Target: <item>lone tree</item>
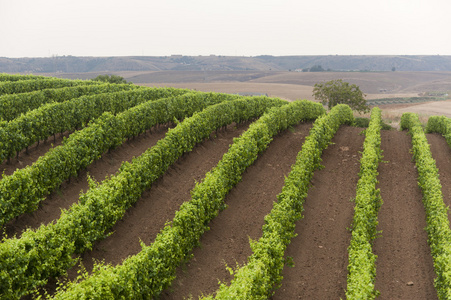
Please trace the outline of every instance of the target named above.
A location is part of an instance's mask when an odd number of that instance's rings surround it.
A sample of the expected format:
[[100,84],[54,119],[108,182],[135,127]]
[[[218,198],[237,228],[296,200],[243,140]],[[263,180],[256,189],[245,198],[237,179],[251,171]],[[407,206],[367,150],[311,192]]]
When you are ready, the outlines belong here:
[[365,98],[366,95],[360,90],[358,86],[354,84],[350,84],[339,79],[340,80],[333,80],[323,83],[318,83],[314,85],[313,94],[316,100],[321,100],[322,104],[326,105],[327,103],[329,110],[333,107],[338,104],[345,104],[349,105],[352,109],[357,111],[361,113],[370,111]]
[[99,81],[113,83],[119,84],[123,83],[127,83],[127,82],[123,77],[116,75],[99,75],[95,78],[91,80],[95,81]]

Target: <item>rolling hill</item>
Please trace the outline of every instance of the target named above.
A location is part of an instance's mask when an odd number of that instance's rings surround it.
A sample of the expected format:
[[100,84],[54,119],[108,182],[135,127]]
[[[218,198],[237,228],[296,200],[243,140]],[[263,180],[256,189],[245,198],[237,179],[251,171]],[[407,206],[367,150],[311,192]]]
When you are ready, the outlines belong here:
[[12,58],[0,57],[0,72],[13,73],[53,73],[57,72],[64,73],[103,72],[134,71],[164,71],[168,70],[183,71],[247,71],[251,70],[260,71],[277,71],[300,70],[320,65],[324,70],[345,71],[391,71],[393,68],[398,71],[451,71],[451,56],[393,55],[374,56],[370,55],[335,55],[317,56],[313,55],[303,56],[277,56],[265,55],[252,57],[211,55],[207,56],[194,56],[172,55],[165,56],[92,57],[58,56],[40,58]]

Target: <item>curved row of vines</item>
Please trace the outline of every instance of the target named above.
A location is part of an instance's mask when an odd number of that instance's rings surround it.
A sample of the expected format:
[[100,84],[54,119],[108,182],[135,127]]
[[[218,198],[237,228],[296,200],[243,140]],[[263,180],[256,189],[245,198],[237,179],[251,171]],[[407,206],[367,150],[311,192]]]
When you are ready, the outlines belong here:
[[[67,150],[66,155],[58,155],[49,167],[35,168],[37,172],[52,173],[61,178],[60,174],[65,171],[70,177],[74,171],[64,169],[69,165],[64,157],[72,157],[71,163],[85,166],[92,159],[84,160],[85,154],[91,154],[92,158],[97,158],[104,151],[119,144],[124,138],[133,136],[159,123],[174,120],[181,120],[197,111],[201,112],[181,122],[175,129],[168,132],[166,137],[131,163],[124,163],[117,174],[98,185],[92,184],[90,190],[80,197],[80,202],[74,205],[67,211],[63,212],[59,220],[36,230],[27,230],[18,238],[4,239],[0,247],[0,286],[2,294],[7,298],[16,298],[29,293],[36,287],[45,283],[49,277],[61,275],[77,261],[72,257],[74,253],[80,253],[91,247],[92,242],[105,237],[105,232],[117,221],[121,219],[127,208],[136,201],[144,190],[184,153],[190,151],[195,144],[210,136],[212,131],[228,124],[255,118],[264,113],[268,107],[284,105],[285,101],[263,97],[247,98],[224,94],[204,93],[193,93],[176,97],[147,102],[116,116],[107,113],[84,129],[75,133],[60,147],[61,151]],[[41,192],[46,183],[44,179],[31,193]],[[53,157],[59,146],[43,157]],[[90,153],[99,143],[103,149]],[[31,208],[35,208],[34,197],[30,195]],[[207,106],[224,101],[207,109],[201,110]],[[12,201],[8,207],[17,207]],[[31,177],[33,182],[38,177]]]
[[151,245],[144,246],[140,253],[128,259],[120,266],[113,268],[109,266],[103,267],[93,276],[78,284],[69,285],[68,289],[56,295],[55,299],[79,299],[84,297],[99,299],[111,298],[142,299],[158,296],[174,279],[176,268],[184,261],[190,258],[192,249],[198,245],[201,235],[209,228],[208,224],[219,212],[225,205],[223,201],[226,195],[241,179],[242,173],[258,158],[258,154],[267,148],[273,136],[279,132],[301,121],[314,119],[325,112],[321,104],[305,101],[299,101],[277,108],[272,109],[251,125],[249,129],[233,142],[229,150],[214,169],[207,173],[203,181],[197,185],[191,192],[192,199],[181,206],[171,223],[167,224]]

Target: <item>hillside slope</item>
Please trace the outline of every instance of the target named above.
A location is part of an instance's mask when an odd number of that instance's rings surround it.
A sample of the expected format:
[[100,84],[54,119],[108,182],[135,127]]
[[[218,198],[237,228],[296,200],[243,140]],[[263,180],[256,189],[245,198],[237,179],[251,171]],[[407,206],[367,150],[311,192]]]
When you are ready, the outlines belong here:
[[155,71],[170,70],[201,71],[208,70],[212,71],[251,70],[261,71],[278,70],[292,70],[308,68],[319,64],[324,70],[353,71],[389,71],[393,68],[398,71],[451,71],[451,56],[391,55],[376,56],[368,55],[284,56],[272,56],[268,55],[251,57],[214,55],[206,56],[194,56],[173,55],[160,57],[148,56],[104,57],[91,57],[59,56],[40,58],[10,58],[0,57],[0,72],[15,73],[53,73],[58,72],[67,73],[137,71]]

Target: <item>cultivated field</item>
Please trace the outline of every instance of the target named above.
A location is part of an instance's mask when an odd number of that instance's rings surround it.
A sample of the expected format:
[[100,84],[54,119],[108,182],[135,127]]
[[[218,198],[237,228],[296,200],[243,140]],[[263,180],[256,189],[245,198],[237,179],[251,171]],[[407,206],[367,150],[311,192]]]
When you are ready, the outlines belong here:
[[[352,221],[355,190],[358,178],[360,153],[364,137],[360,135],[361,129],[342,126],[322,156],[324,169],[315,171],[311,187],[304,206],[304,218],[296,223],[296,236],[286,251],[293,258],[294,268],[286,266],[283,272],[282,286],[271,299],[343,299],[346,286],[347,249],[350,239],[349,227]],[[287,176],[312,123],[304,123],[276,136],[270,146],[248,170],[241,181],[224,200],[228,206],[210,225],[211,229],[201,239],[201,247],[195,249],[193,258],[179,269],[172,287],[163,293],[161,299],[182,299],[191,295],[196,299],[201,293],[208,294],[217,290],[219,281],[228,282],[232,279],[225,266],[235,267],[236,263],[243,265],[250,254],[249,237],[255,240],[260,237],[265,215],[269,213],[276,198],[282,189],[284,176]],[[379,213],[381,237],[375,240],[374,251],[378,255],[376,285],[381,292],[379,299],[437,299],[432,282],[435,276],[425,230],[425,215],[417,182],[417,174],[409,150],[411,146],[410,137],[404,132],[382,131],[382,146],[385,163],[380,164],[379,186],[384,203]],[[174,213],[184,201],[190,201],[189,192],[221,158],[234,138],[243,132],[248,126],[238,126],[219,133],[216,139],[202,143],[168,170],[141,198],[112,229],[114,233],[106,239],[95,244],[92,250],[82,254],[83,264],[90,271],[93,259],[117,265],[130,255],[136,255],[141,249],[140,240],[149,245],[166,222],[174,217]],[[51,193],[36,212],[22,216],[7,226],[9,236],[28,227],[34,228],[59,218],[61,208],[67,208],[78,200],[79,192],[88,190],[87,173],[99,180],[115,173],[123,161],[129,161],[153,145],[164,136],[165,127],[137,138],[106,154],[69,183],[64,183],[58,190]],[[451,205],[451,166],[451,151],[443,138],[436,135],[427,135],[440,172],[446,204]],[[29,155],[23,154],[9,165],[2,165],[8,174],[31,163],[50,148],[49,144],[31,148]],[[71,278],[76,278],[75,270],[69,272]],[[406,285],[412,280],[413,286]],[[58,137],[56,145],[62,140]]]
[[[432,92],[451,93],[451,72],[321,72],[317,73],[281,72],[251,72],[187,72],[161,71],[163,72],[122,73],[122,75],[132,81],[145,86],[167,86],[194,89],[201,91],[211,91],[229,93],[241,93],[246,94],[257,93],[266,94],[271,97],[278,97],[291,101],[298,99],[314,100],[312,93],[314,83],[336,79],[340,79],[358,85],[367,96],[367,100],[387,98],[397,98],[417,97],[422,94]],[[403,112],[414,112],[426,117],[430,115],[442,115],[451,116],[451,103],[442,101],[427,103],[407,103],[397,104],[395,99],[391,104],[382,106],[384,119],[398,120]]]
[[[266,93],[273,97],[284,97],[288,100],[305,99],[312,100],[311,89],[315,83],[336,79],[342,79],[359,86],[369,99],[411,96],[416,96],[420,93],[429,92],[446,92],[450,90],[451,82],[451,72],[315,72],[257,71],[155,71],[151,72],[145,71],[122,71],[115,73],[136,84],[151,86],[170,86],[188,88],[194,88],[205,91],[230,92],[228,93],[248,92]],[[96,77],[99,73],[49,73],[45,75],[74,79],[87,79]]]
[[[149,86],[185,88],[208,92],[236,93],[247,94],[265,94],[271,97],[277,97],[290,101],[301,99],[313,100],[312,91],[315,83],[336,79],[340,79],[358,85],[367,96],[367,100],[387,98],[396,98],[417,97],[422,94],[430,92],[439,92],[451,94],[451,72],[324,72],[312,72],[252,71],[122,71],[117,74],[138,85]],[[398,120],[403,112],[414,112],[426,117],[430,115],[442,115],[451,116],[450,104],[446,102],[433,103],[408,103],[396,104],[396,100],[391,104],[381,106],[385,119]],[[99,73],[50,73],[46,75],[75,79],[87,79],[96,77]]]
[[[38,118],[44,124],[44,110],[48,107],[59,107],[78,118],[86,112],[88,120],[78,121],[64,129],[59,128],[45,139],[39,139],[10,157],[2,151],[0,168],[3,172],[0,190],[3,217],[11,207],[5,204],[12,193],[22,193],[16,200],[25,206],[25,197],[38,202],[5,223],[0,253],[5,270],[14,259],[19,266],[29,254],[30,262],[10,270],[26,279],[13,283],[17,292],[33,272],[40,273],[42,268],[53,268],[53,258],[59,267],[69,265],[69,259],[77,252],[85,269],[91,274],[94,261],[114,265],[125,265],[124,260],[152,247],[166,225],[177,216],[176,212],[195,196],[192,191],[206,181],[206,174],[218,165],[226,153],[232,153],[238,138],[251,130],[265,110],[263,106],[282,106],[281,101],[257,100],[233,100],[227,95],[184,94],[179,90],[167,89],[161,92],[148,92],[146,88],[81,97],[86,105],[102,106],[115,114],[87,111],[76,110],[81,105],[63,106],[72,101],[81,101],[70,98],[61,104],[52,103],[43,105],[40,112],[26,113],[29,118]],[[224,197],[226,207],[208,224],[209,228],[200,238],[200,247],[194,247],[193,256],[176,268],[176,277],[171,286],[162,291],[158,299],[181,299],[211,294],[219,289],[218,281],[229,285],[233,277],[228,267],[235,270],[245,265],[252,252],[249,240],[260,240],[266,216],[270,213],[303,146],[316,122],[307,119],[275,132],[272,141],[260,135],[269,134],[269,129],[253,130],[262,139],[256,144],[269,143],[257,156],[257,146],[250,146],[256,137],[244,139],[240,154],[223,165],[233,171],[242,170],[241,177]],[[334,299],[345,298],[348,270],[348,248],[350,244],[357,185],[365,136],[362,129],[342,124],[321,156],[323,168],[314,171],[303,207],[302,219],[296,221],[295,236],[285,251],[287,262],[283,269],[283,280],[271,299]],[[373,251],[377,255],[375,285],[382,295],[377,299],[438,299],[434,285],[435,271],[426,231],[426,214],[418,184],[418,167],[412,159],[412,137],[405,131],[381,131],[382,162],[378,165],[378,187],[383,201],[378,216],[380,236],[373,242]],[[444,204],[451,205],[451,149],[440,134],[427,134],[427,139],[440,174]],[[276,96],[264,90],[252,91],[267,84],[282,91],[292,86],[307,90],[307,85],[256,82],[239,84],[229,83],[218,84],[218,89],[250,89],[242,92],[258,92]],[[53,162],[55,174],[46,178],[40,187],[38,172],[47,172],[51,167],[33,167],[46,156],[57,155],[60,146],[68,151]],[[39,126],[13,120],[26,117],[21,116],[9,121],[36,127],[24,127],[2,124],[0,134],[16,130],[21,142],[34,140],[32,136],[25,138],[27,132],[36,132]],[[131,269],[143,283],[152,275],[156,278],[167,269],[152,274],[152,268],[142,267],[146,259]],[[70,215],[75,203],[92,207],[72,219]],[[165,155],[174,160],[160,175],[149,175],[170,160]],[[77,170],[71,169],[79,159],[80,152],[88,162]],[[39,195],[48,181],[57,179],[61,182]],[[253,156],[257,159],[244,168],[237,162]],[[68,279],[76,279],[79,266],[68,270]],[[45,287],[51,294],[55,291],[55,280],[51,279]],[[193,138],[208,126],[218,126],[199,138]],[[225,126],[219,119],[239,114]],[[32,238],[29,231],[17,240],[27,228],[40,233]],[[189,118],[191,107],[203,113]],[[69,222],[90,230],[72,230]],[[57,269],[52,269],[41,274],[58,274]],[[18,173],[15,185],[7,181]],[[108,236],[95,226],[105,226]],[[80,221],[85,215],[94,218],[89,221]],[[212,191],[211,202],[217,201],[217,195]],[[129,108],[120,103],[137,102]],[[50,242],[40,244],[48,233]],[[248,110],[258,115],[242,116]],[[52,230],[66,234],[51,235]],[[109,107],[109,98],[117,100]],[[153,155],[160,155],[153,165]],[[147,271],[144,279],[137,275]],[[193,143],[193,149],[182,143]],[[175,155],[175,148],[184,149]],[[87,174],[99,184],[87,179]],[[104,284],[116,282],[110,278]],[[123,214],[117,206],[124,206]],[[101,215],[104,210],[112,215]],[[179,223],[188,228],[190,223]],[[280,120],[291,119],[283,115]],[[9,273],[1,273],[3,279]],[[222,184],[224,179],[213,183]],[[36,190],[27,187],[36,185]],[[183,244],[186,237],[178,241]]]

